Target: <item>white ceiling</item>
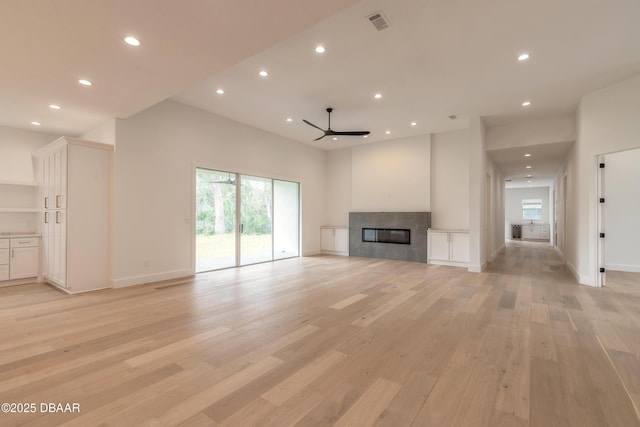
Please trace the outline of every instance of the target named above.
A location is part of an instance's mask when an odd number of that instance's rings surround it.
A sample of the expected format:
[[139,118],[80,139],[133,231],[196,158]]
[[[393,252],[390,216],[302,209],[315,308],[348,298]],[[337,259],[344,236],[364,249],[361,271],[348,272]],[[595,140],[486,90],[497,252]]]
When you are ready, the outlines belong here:
[[[3,0],[0,4],[0,52],[4,60],[0,72],[0,125],[31,129],[30,120],[42,121],[41,132],[77,135],[112,117],[127,117],[167,97],[300,142],[327,149],[468,127],[468,117],[484,116],[488,126],[575,112],[580,96],[640,72],[640,3],[636,0],[541,0],[530,2],[507,0],[322,0],[186,1],[158,0]],[[334,130],[372,130],[372,137],[310,142],[321,133],[301,122],[303,118],[325,128],[327,106],[335,107],[331,122]],[[377,32],[365,17],[382,10],[392,26],[384,31]],[[122,43],[123,36],[134,33],[144,44],[134,49]],[[520,52],[531,52],[533,58],[522,64],[515,60]],[[95,81],[91,89],[77,85],[78,77]],[[320,56],[313,49],[321,42],[328,50]],[[265,80],[256,74],[263,67],[271,73]],[[49,103],[61,104],[62,111],[49,110]],[[532,100],[532,107],[522,108],[523,100]],[[214,92],[220,86],[227,92],[221,96]],[[381,92],[384,98],[374,101],[375,92]],[[453,113],[458,120],[447,119]]]
[[[571,148],[573,141],[550,143],[523,147],[517,147],[505,149],[492,150],[487,151],[494,162],[503,173],[506,181],[506,187],[510,188],[534,186],[547,186],[552,184],[552,181],[561,165],[563,160]],[[527,175],[533,176],[529,179]],[[528,170],[527,166],[532,166]],[[531,156],[524,156],[527,154]]]

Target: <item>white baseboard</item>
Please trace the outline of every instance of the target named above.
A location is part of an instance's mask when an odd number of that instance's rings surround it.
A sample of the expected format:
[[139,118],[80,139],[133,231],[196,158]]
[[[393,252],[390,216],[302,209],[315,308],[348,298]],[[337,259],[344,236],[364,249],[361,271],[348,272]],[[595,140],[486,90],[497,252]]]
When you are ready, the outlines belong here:
[[563,252],[556,246],[554,246],[554,249],[555,251],[561,259],[566,265],[566,258]]
[[15,279],[11,280],[3,281],[0,282],[0,287],[5,287],[18,285],[27,284],[37,283],[39,282],[37,277],[32,277],[34,278],[19,279]]
[[428,260],[428,264],[436,265],[440,265],[458,267],[463,267],[467,268],[468,267],[468,263],[458,262],[447,261],[433,260]]
[[349,256],[348,252],[329,251],[321,251],[321,254],[331,255],[340,256]]
[[585,275],[581,275],[574,266],[569,260],[565,260],[565,263],[576,280],[580,284],[595,287],[597,286],[596,282],[592,276]]
[[570,261],[565,259],[565,264],[572,274],[578,283],[580,283],[580,276],[576,269]]
[[482,266],[480,265],[469,265],[468,270],[469,272],[480,273],[482,272],[484,264]]
[[302,254],[303,257],[314,256],[322,254],[320,250],[315,250],[313,251],[303,251]]
[[614,264],[606,264],[605,266],[606,270],[611,270],[616,271],[627,272],[640,273],[640,266],[636,265]]
[[501,246],[492,253],[489,260],[490,262],[494,260],[501,252],[505,250],[505,244],[504,242]]
[[174,279],[191,276],[195,273],[189,269],[184,269],[146,275],[133,276],[117,279],[113,279],[111,282],[113,288],[119,288],[161,281]]

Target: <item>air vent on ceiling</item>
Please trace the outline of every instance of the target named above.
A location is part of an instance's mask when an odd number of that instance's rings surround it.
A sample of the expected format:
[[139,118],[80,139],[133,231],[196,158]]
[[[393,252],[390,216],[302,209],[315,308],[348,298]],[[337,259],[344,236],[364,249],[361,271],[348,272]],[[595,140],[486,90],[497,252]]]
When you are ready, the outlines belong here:
[[378,31],[384,30],[390,26],[389,22],[383,14],[382,12],[377,12],[367,17],[369,20],[375,27]]
[[505,179],[505,182],[512,182],[512,179]]
[[447,117],[451,120],[456,120],[457,118],[457,116],[455,115],[450,115]]

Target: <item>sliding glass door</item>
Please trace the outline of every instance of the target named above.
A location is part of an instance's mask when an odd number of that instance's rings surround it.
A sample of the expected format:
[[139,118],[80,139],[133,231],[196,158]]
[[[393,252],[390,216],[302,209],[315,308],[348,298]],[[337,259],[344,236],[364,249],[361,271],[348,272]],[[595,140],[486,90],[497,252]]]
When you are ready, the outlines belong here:
[[299,256],[300,201],[298,183],[226,172],[197,168],[196,176],[196,272],[201,272]]
[[240,215],[241,219],[240,256],[240,264],[245,265],[273,260],[272,211],[273,192],[271,179],[241,175],[241,198]]
[[204,169],[196,169],[196,272],[206,271],[224,268],[237,266],[236,251],[236,232],[237,228],[236,201],[236,174]]
[[274,180],[273,185],[274,200],[273,201],[273,236],[274,259],[280,259],[299,256],[299,237],[300,223],[299,200],[299,184],[294,182]]

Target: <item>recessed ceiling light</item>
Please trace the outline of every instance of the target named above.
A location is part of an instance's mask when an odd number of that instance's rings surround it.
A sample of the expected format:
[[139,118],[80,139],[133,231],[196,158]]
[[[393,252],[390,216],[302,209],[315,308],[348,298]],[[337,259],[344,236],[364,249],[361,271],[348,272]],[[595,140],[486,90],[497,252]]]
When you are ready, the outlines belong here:
[[30,123],[32,124],[30,125],[39,126],[42,124],[40,122],[36,121],[31,121]]
[[532,178],[532,175],[527,175],[526,178]]
[[318,45],[317,47],[316,45],[315,51],[316,53],[321,54],[325,52],[326,50],[324,46],[320,45]]
[[287,119],[286,117],[286,122],[291,122],[294,120],[292,118],[288,117]]
[[527,169],[531,169],[533,167],[529,165],[526,166]]
[[389,130],[385,131],[385,134],[390,134],[391,132],[392,131]]
[[78,82],[79,83],[82,85],[87,86],[92,86],[93,83],[91,81],[84,79],[79,79]]
[[375,99],[380,99],[382,98],[382,94],[380,93],[376,93],[374,96]]
[[411,122],[411,126],[417,126],[417,122]]
[[50,104],[49,107],[51,109],[55,110],[59,110],[62,108],[58,105],[54,104]]
[[519,60],[517,61],[525,61],[529,59],[530,59],[531,55],[528,53],[523,53],[519,55],[517,59]]
[[259,73],[260,76],[262,77],[266,77],[270,74],[265,70],[261,70]]
[[338,137],[333,137],[333,140],[336,141],[338,140]]
[[131,46],[136,46],[136,47],[141,45],[141,43],[136,37],[132,36],[128,36],[124,38],[125,43],[126,43]]
[[226,92],[222,89],[220,88],[216,90],[216,93],[220,95],[222,95]]
[[528,154],[524,154],[524,157],[531,157],[531,154],[527,153]]
[[522,106],[525,107],[527,107],[531,105],[531,102],[529,101],[524,101],[523,103],[522,101]]
[[368,138],[368,135],[363,135],[363,138]]

